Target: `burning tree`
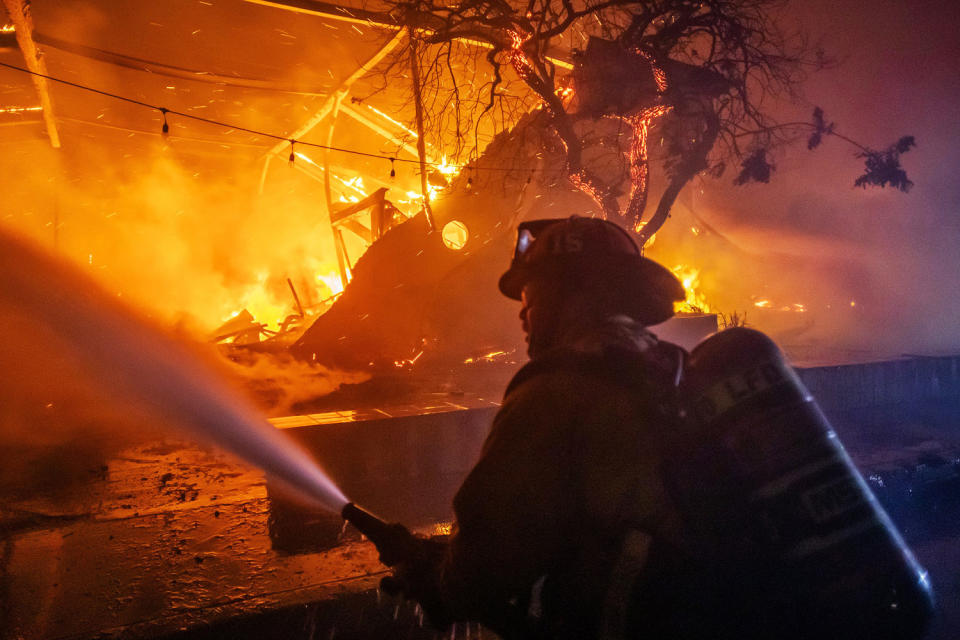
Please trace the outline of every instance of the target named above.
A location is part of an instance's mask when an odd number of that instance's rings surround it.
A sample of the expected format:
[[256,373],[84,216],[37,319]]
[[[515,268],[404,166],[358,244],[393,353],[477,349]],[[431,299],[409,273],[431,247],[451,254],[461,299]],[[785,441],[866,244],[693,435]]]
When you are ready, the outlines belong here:
[[[420,150],[423,212],[378,239],[353,267],[353,278],[341,297],[291,348],[296,357],[358,367],[384,363],[401,368],[431,358],[463,361],[464,354],[517,351],[514,310],[496,294],[494,284],[512,247],[515,222],[528,217],[553,217],[581,211],[588,195],[604,216],[633,229],[646,244],[666,220],[683,187],[701,172],[721,175],[728,166],[739,168],[734,182],[769,181],[772,172],[771,151],[805,137],[810,149],[830,135],[855,145],[868,166],[857,184],[891,185],[906,191],[910,185],[898,159],[914,143],[909,137],[879,152],[842,136],[818,108],[807,123],[777,119],[775,98],[793,97],[805,76],[831,62],[800,34],[792,35],[778,27],[785,4],[782,0],[560,0],[529,0],[524,4],[493,0],[453,2],[387,0],[391,13],[363,12],[362,18],[405,33],[408,44],[381,75],[384,91],[410,85],[417,132],[406,126]],[[458,175],[435,177],[424,160],[425,136],[466,169]],[[463,251],[449,250],[435,234],[449,221],[464,222],[471,236]],[[651,190],[651,166],[663,175],[664,189]],[[437,177],[437,198],[430,204],[429,181]],[[649,140],[659,141],[656,159],[649,151]],[[479,131],[499,133],[481,143]],[[648,194],[657,193],[655,205],[648,203]]]
[[[520,79],[535,95],[561,148],[569,181],[599,204],[604,215],[635,229],[644,243],[663,225],[682,188],[701,171],[720,176],[731,163],[741,168],[734,182],[769,181],[774,166],[769,159],[771,150],[808,135],[808,149],[819,145],[824,136],[837,136],[858,147],[867,167],[855,185],[891,185],[906,192],[912,184],[900,165],[900,155],[914,145],[909,135],[880,152],[838,134],[818,107],[809,122],[781,122],[771,113],[771,99],[792,96],[808,72],[828,66],[829,60],[802,35],[784,32],[778,21],[783,15],[785,0],[530,0],[521,3],[504,0],[470,0],[454,3],[407,0],[391,2],[393,19],[409,30],[414,70],[450,68],[451,43],[463,40],[479,46],[492,72],[484,103],[470,110],[475,132],[478,121],[514,97],[501,90],[508,72]],[[662,141],[666,186],[648,215],[649,173],[648,143],[653,128]],[[586,133],[612,121],[616,124],[616,143],[607,147],[621,160],[619,172],[599,171],[593,167],[598,137]],[[456,108],[455,135],[459,151],[471,129],[460,125],[460,91],[451,68],[445,87],[447,98],[432,102]],[[419,112],[426,101],[418,84],[414,94]],[[558,66],[570,69],[572,73],[558,73]]]

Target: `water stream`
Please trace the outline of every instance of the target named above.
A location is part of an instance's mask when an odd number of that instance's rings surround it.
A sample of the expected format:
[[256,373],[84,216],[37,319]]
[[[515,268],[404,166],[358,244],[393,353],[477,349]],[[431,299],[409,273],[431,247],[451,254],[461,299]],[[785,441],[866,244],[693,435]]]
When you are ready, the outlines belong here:
[[213,442],[266,472],[270,478],[283,484],[306,504],[339,512],[347,500],[307,452],[266,421],[249,402],[225,383],[210,357],[158,327],[111,296],[79,270],[0,229],[0,381],[6,393],[42,396],[52,403],[82,387],[86,403],[122,403],[143,416]]

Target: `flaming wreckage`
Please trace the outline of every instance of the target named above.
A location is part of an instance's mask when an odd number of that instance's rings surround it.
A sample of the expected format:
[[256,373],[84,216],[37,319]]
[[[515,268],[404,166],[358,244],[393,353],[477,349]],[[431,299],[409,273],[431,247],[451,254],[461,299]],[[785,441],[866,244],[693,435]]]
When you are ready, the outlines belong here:
[[[300,359],[351,368],[407,366],[421,359],[455,363],[522,350],[512,305],[496,292],[496,281],[510,254],[517,223],[530,218],[591,214],[610,216],[643,235],[650,172],[646,156],[650,125],[680,104],[699,104],[698,120],[702,120],[702,107],[727,89],[723,78],[704,69],[669,60],[655,66],[648,57],[624,49],[620,43],[591,38],[586,49],[577,55],[558,97],[564,109],[563,132],[549,104],[538,105],[508,130],[497,135],[479,158],[458,171],[427,171],[427,190],[437,196],[408,219],[390,199],[390,189],[381,187],[357,201],[330,205],[330,218],[342,281],[349,283],[309,326],[292,281],[289,285],[299,312],[287,318],[276,333],[265,330],[246,310],[216,331],[215,339],[256,349],[279,343]],[[682,187],[693,174],[673,173],[655,213],[659,227]],[[693,313],[685,329],[700,337],[716,328],[716,317]],[[579,140],[595,134],[615,139],[616,150],[585,147]],[[354,262],[349,255],[344,233],[360,237],[369,248]],[[622,153],[618,143],[625,126],[632,132],[629,152]],[[705,142],[701,141],[687,153],[702,160]],[[519,54],[513,65],[523,76],[525,60]],[[619,174],[619,183],[604,181],[598,176]],[[628,204],[622,213],[616,201],[626,197]],[[675,329],[666,329],[672,338],[684,339]],[[569,140],[578,141],[573,153]],[[622,170],[627,155],[628,173]],[[688,159],[691,167],[703,165]]]

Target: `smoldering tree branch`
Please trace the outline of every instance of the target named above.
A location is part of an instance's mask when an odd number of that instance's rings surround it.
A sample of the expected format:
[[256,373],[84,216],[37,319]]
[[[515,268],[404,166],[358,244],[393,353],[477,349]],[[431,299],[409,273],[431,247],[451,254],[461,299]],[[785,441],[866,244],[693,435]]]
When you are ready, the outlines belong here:
[[[562,148],[568,179],[597,203],[604,215],[634,228],[644,243],[662,227],[682,188],[701,171],[721,175],[728,163],[739,162],[742,168],[736,182],[769,178],[774,166],[768,160],[769,151],[794,141],[789,129],[798,123],[779,123],[765,107],[770,96],[793,96],[808,72],[828,66],[831,62],[804,37],[785,33],[773,18],[786,0],[466,0],[456,3],[442,3],[431,0],[393,0],[391,14],[427,45],[443,45],[437,55],[443,55],[457,105],[454,130],[458,155],[464,147],[461,118],[471,118],[475,153],[479,143],[480,122],[498,112],[500,125],[524,112],[527,102],[508,103],[504,85],[517,78],[540,103]],[[629,194],[624,201],[619,177],[607,181],[584,160],[590,141],[576,129],[580,123],[612,117],[625,125],[631,143],[619,152],[627,157],[630,180]],[[466,110],[451,62],[452,43],[467,40],[481,49],[491,78],[484,87],[485,98]],[[858,144],[867,169],[856,186],[891,185],[906,191],[911,184],[898,159],[911,146],[904,143],[876,151]],[[647,219],[650,174],[646,145],[653,129],[666,141],[667,154],[663,161],[666,184]],[[814,148],[825,135],[841,136],[815,112],[809,147]],[[558,78],[554,55],[573,61],[573,73]],[[587,42],[584,51],[572,44],[574,37]],[[429,119],[450,117],[431,113]],[[432,90],[442,91],[437,80]]]

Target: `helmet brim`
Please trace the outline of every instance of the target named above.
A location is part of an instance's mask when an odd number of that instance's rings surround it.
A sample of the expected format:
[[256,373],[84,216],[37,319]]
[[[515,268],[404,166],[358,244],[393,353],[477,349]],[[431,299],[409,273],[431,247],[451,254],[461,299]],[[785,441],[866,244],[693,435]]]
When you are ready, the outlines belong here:
[[581,261],[557,260],[550,264],[539,264],[534,267],[524,264],[514,264],[499,278],[498,287],[502,294],[511,299],[520,300],[523,288],[531,280],[538,277],[561,278],[592,271],[595,277],[615,279],[621,286],[623,295],[628,298],[642,298],[651,301],[649,311],[642,320],[649,325],[665,321],[673,316],[673,302],[683,301],[686,295],[683,285],[675,275],[657,262],[638,255],[592,263],[586,268]]

